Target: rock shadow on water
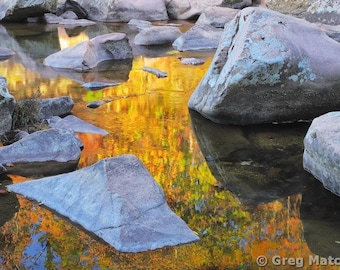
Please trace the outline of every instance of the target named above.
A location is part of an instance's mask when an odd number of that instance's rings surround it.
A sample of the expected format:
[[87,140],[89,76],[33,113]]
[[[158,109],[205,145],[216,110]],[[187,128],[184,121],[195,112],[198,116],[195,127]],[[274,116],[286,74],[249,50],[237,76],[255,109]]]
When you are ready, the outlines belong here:
[[327,258],[331,256],[334,258],[338,258],[340,253],[340,233],[339,229],[340,225],[340,217],[339,213],[340,205],[340,198],[323,187],[321,183],[312,177],[311,177],[302,196],[302,201],[300,209],[300,213],[304,231],[304,238],[308,245],[312,253],[321,258]]
[[204,118],[199,114],[193,111],[190,111],[193,129],[202,152],[212,173],[222,188],[230,190],[243,204],[250,205],[255,205],[272,201],[281,198],[300,193],[304,190],[304,183],[306,178],[310,177],[303,169],[302,165],[303,143],[303,138],[308,128],[309,123],[302,123],[279,125],[267,125],[233,126],[216,124],[211,121]]

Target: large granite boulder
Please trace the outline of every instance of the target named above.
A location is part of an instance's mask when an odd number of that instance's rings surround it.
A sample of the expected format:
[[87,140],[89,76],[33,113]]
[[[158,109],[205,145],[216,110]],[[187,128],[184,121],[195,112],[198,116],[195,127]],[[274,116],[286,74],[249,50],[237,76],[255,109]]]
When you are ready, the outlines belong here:
[[12,125],[12,116],[14,109],[15,105],[15,101],[14,97],[10,94],[7,87],[8,87],[6,78],[0,76],[0,135],[4,134],[5,133],[11,129]]
[[142,30],[135,36],[134,43],[137,45],[155,45],[170,44],[172,43],[182,34],[178,27],[170,26],[152,26]]
[[120,251],[127,252],[138,252],[197,241],[199,239],[187,226],[184,221],[174,214],[168,206],[163,191],[137,157],[130,155],[124,155],[102,160],[91,166],[71,173],[25,182],[8,186],[8,189],[40,202],[50,208],[67,217],[72,221],[79,224],[88,231],[95,234]]
[[32,0],[28,1],[20,0],[2,0],[0,4],[0,20],[11,21],[23,21],[30,17],[34,17],[41,16],[47,12],[55,12],[57,7],[57,0]]
[[95,21],[116,22],[127,22],[133,19],[140,19],[152,21],[159,20],[168,20],[168,16],[165,4],[163,0],[97,0],[77,0],[75,1],[86,10],[88,15],[88,18]]
[[86,71],[95,67],[102,62],[110,60],[116,60],[129,59],[133,58],[131,45],[130,47],[126,34],[122,33],[110,33],[108,34],[101,35],[87,41],[82,42],[72,47],[67,48],[49,56],[44,61],[44,65],[60,69],[70,69],[80,71]]
[[303,166],[305,170],[309,172],[323,184],[325,188],[337,195],[340,196],[340,181],[339,177],[340,173],[340,142],[339,138],[340,126],[340,111],[334,111],[315,118],[312,123],[304,139],[304,143]]
[[245,8],[228,24],[212,62],[206,74],[190,98],[189,103],[189,108],[197,111],[212,121],[225,124],[250,124],[311,119],[324,113],[340,108],[340,63],[335,56],[340,54],[340,44],[326,35],[320,28],[309,22],[262,8]]
[[7,146],[0,147],[0,162],[6,169],[8,173],[23,175],[54,174],[74,169],[78,162],[81,152],[82,142],[75,136],[74,131],[58,129],[49,129],[36,132],[29,135],[14,143]]

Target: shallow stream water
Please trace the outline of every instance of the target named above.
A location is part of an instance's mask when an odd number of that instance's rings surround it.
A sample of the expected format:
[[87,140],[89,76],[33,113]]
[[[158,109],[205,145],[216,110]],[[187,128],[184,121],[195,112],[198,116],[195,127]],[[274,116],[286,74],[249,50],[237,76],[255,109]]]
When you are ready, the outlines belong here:
[[[265,269],[336,269],[340,267],[322,259],[340,256],[340,199],[323,188],[321,184],[302,168],[303,139],[310,123],[277,125],[237,126],[223,126],[215,124],[188,110],[187,103],[190,96],[207,70],[214,52],[177,52],[171,46],[153,47],[133,47],[135,57],[131,62],[106,63],[93,71],[85,74],[53,70],[42,65],[43,58],[52,53],[107,32],[126,32],[132,44],[137,30],[121,24],[99,24],[89,27],[68,28],[30,24],[2,24],[0,28],[0,45],[16,51],[16,56],[0,63],[0,75],[7,77],[9,91],[18,100],[35,96],[39,91],[42,98],[70,95],[75,103],[72,114],[109,132],[107,136],[87,134],[78,134],[85,146],[78,167],[86,167],[104,158],[129,153],[136,155],[143,163],[163,189],[170,207],[201,239],[195,243],[134,254],[120,252],[84,231],[76,225],[42,206],[14,194],[0,197],[0,269],[260,269],[265,257],[268,261]],[[91,91],[82,87],[82,83],[91,81],[119,81],[119,85],[101,90]],[[0,185],[30,180],[41,176],[27,178],[15,175],[7,175],[0,179]],[[182,65],[178,56],[205,59],[205,64],[197,66]],[[159,78],[142,70],[145,65],[168,73],[168,78]],[[95,109],[85,107],[90,101],[113,100]],[[190,27],[191,22],[176,22],[181,24],[183,32]]]

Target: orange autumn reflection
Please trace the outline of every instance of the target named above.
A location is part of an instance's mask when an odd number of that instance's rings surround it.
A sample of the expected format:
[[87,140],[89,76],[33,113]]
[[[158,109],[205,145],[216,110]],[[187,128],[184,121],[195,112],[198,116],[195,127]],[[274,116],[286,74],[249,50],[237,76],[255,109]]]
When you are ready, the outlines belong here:
[[[121,253],[79,228],[68,220],[36,203],[18,196],[20,208],[15,210],[16,214],[0,228],[0,269],[160,269],[258,269],[256,262],[258,256],[304,257],[307,262],[307,257],[312,253],[304,239],[304,230],[300,216],[301,194],[297,194],[253,207],[242,205],[235,195],[227,190],[220,188],[211,173],[198,145],[192,129],[187,106],[188,99],[207,69],[212,57],[212,53],[199,53],[207,62],[201,66],[184,66],[175,55],[153,58],[138,56],[133,60],[127,81],[117,86],[97,91],[90,91],[83,88],[80,83],[60,74],[45,69],[43,74],[15,59],[0,63],[0,73],[7,78],[10,92],[18,99],[32,96],[39,87],[44,97],[70,95],[75,102],[72,114],[109,132],[107,136],[88,134],[78,134],[84,145],[78,168],[86,167],[104,158],[129,153],[137,155],[163,189],[171,209],[184,219],[188,226],[200,236],[201,240],[196,243],[135,254]],[[160,79],[142,70],[145,65],[168,73],[168,77]],[[59,43],[62,48],[73,44],[63,29],[59,29]],[[112,100],[96,109],[88,109],[86,103],[96,100]],[[16,176],[9,176],[14,183],[31,180]],[[269,265],[264,269],[297,269],[293,266],[276,267]],[[76,42],[87,39],[87,35],[83,34],[74,38]],[[304,269],[322,269],[322,267],[305,265]],[[99,74],[88,74],[81,78],[93,78]],[[335,265],[326,269],[336,269]]]

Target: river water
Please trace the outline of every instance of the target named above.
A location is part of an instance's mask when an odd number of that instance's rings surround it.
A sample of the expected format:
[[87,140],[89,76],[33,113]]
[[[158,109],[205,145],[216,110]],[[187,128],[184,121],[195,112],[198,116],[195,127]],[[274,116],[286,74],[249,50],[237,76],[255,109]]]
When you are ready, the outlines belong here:
[[[137,30],[121,24],[100,24],[84,28],[68,28],[30,24],[2,24],[0,28],[0,45],[16,51],[16,56],[0,63],[0,75],[7,77],[9,91],[18,100],[31,97],[40,92],[42,97],[71,96],[75,103],[72,114],[109,132],[107,136],[87,134],[78,134],[85,146],[78,167],[86,167],[104,158],[129,153],[137,155],[164,190],[170,208],[187,223],[190,228],[198,234],[200,241],[190,244],[134,254],[119,252],[57,214],[35,203],[14,194],[0,197],[0,269],[260,269],[264,259],[268,260],[266,269],[336,269],[340,261],[332,260],[328,256],[340,256],[340,214],[340,199],[324,189],[318,181],[302,169],[303,139],[310,123],[277,125],[237,126],[223,126],[215,124],[188,110],[187,105],[188,99],[207,70],[213,56],[213,51],[179,53],[170,46],[152,47],[133,47],[135,56],[132,62],[106,63],[94,71],[84,74],[53,70],[43,66],[42,61],[48,55],[59,50],[108,32],[127,32],[132,45]],[[93,91],[82,88],[82,82],[97,81],[119,81],[119,85],[101,90]],[[27,178],[15,175],[7,175],[0,179],[0,185],[30,180],[41,176]],[[182,65],[178,56],[205,59],[205,64],[197,66]],[[159,78],[142,70],[145,65],[168,73],[168,78]],[[90,101],[113,100],[95,109],[85,107]],[[192,23],[181,21],[181,28],[184,32]]]

